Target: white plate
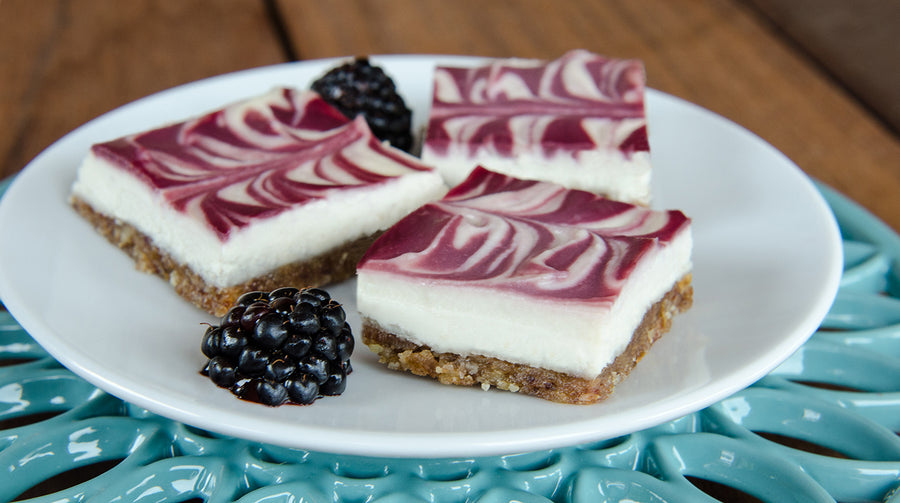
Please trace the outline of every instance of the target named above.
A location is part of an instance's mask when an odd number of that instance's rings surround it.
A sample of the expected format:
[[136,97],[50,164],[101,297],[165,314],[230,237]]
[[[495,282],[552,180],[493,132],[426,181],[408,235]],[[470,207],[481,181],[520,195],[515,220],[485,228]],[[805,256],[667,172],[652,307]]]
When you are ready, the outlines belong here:
[[[37,157],[11,185],[0,206],[0,297],[22,326],[60,362],[95,385],[127,401],[167,417],[216,432],[296,448],[362,455],[432,457],[507,454],[610,438],[657,425],[705,407],[760,379],[799,347],[817,327],[833,301],[841,273],[841,239],[832,213],[809,179],[787,158],[747,130],[692,104],[652,90],[648,94],[650,138],[654,162],[654,207],[681,209],[694,220],[694,308],[675,320],[672,331],[658,343],[608,401],[592,406],[561,405],[511,393],[449,386],[384,369],[364,346],[358,344],[346,392],[341,397],[320,399],[312,406],[270,408],[238,400],[197,373],[205,363],[198,344],[209,317],[178,298],[163,280],[137,272],[129,258],[104,240],[66,204],[77,165],[93,143],[194,115],[283,84],[304,87],[336,61],[328,60],[264,67],[196,82],[147,97],[102,116],[68,134]],[[474,59],[420,56],[392,56],[372,59],[393,75],[421,126],[431,99],[431,70],[436,61],[471,64]],[[328,288],[345,305],[358,332],[353,281]]]

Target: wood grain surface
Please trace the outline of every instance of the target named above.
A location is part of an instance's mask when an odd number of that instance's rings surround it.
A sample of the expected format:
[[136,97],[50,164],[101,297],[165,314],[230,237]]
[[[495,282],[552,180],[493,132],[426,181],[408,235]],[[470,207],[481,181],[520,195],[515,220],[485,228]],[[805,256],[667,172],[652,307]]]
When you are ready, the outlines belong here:
[[820,66],[821,70],[831,75],[868,107],[871,114],[882,119],[895,133],[900,132],[900,55],[897,50],[900,45],[900,3],[896,0],[868,0],[853,2],[845,0],[741,0],[757,7],[761,15],[770,21],[783,38],[792,42]]
[[579,0],[377,0],[346,1],[294,0],[155,0],[106,1],[102,0],[0,0],[0,113],[7,130],[0,138],[0,177],[16,174],[38,153],[67,132],[102,113],[142,96],[194,80],[236,70],[300,59],[368,54],[421,53],[553,58],[577,46],[612,56],[641,58],[646,63],[649,85],[696,103],[741,124],[781,150],[809,174],[865,206],[896,229],[900,227],[900,141],[892,130],[831,73],[760,13],[760,6],[737,0],[629,0],[586,2]]

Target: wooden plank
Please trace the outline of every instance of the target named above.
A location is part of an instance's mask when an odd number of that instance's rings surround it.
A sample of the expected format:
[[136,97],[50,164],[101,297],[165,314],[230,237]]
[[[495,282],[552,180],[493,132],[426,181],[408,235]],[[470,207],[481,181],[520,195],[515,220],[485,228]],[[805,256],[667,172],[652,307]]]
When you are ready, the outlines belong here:
[[198,0],[131,0],[113,4],[104,0],[80,0],[76,2],[51,2],[24,0],[4,0],[0,5],[0,69],[5,79],[0,111],[9,125],[0,148],[0,177],[16,172],[45,147],[75,127],[113,108],[160,90],[198,79],[245,68],[283,62],[283,53],[263,3],[232,0],[209,2]]
[[742,0],[755,6],[793,41],[801,47],[862,101],[866,103],[871,111],[889,124],[895,132],[900,131],[900,57],[897,53],[899,39],[897,31],[900,24],[900,3],[896,0],[871,0],[852,2],[844,0]]
[[493,56],[554,57],[572,48],[582,47],[612,56],[641,58],[646,62],[649,85],[689,100],[738,122],[779,148],[810,175],[832,186],[870,209],[896,229],[900,229],[900,177],[900,141],[851,96],[757,17],[755,10],[736,0],[693,0],[673,3],[667,0],[621,0],[600,2],[527,0],[362,0],[355,2],[321,2],[317,0],[277,0],[293,47],[299,58],[388,53],[446,53]]
[[[0,3],[0,74],[3,78],[0,96],[0,118],[5,123],[4,134],[0,135],[0,180],[22,168],[20,161],[24,133],[29,127],[35,92],[40,85],[41,69],[46,63],[56,30],[55,5],[50,2],[29,2],[22,0]],[[20,22],[28,18],[28,23]]]

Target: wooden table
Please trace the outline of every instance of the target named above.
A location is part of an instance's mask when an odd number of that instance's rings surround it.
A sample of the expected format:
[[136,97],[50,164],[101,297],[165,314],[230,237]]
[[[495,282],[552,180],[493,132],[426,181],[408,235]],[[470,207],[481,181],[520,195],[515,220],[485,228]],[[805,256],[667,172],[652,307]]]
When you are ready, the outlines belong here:
[[422,53],[553,58],[576,46],[613,56],[643,58],[650,86],[696,103],[741,124],[776,146],[808,173],[866,207],[900,231],[900,139],[872,104],[864,104],[820,61],[816,61],[764,15],[792,2],[735,0],[548,1],[544,0],[374,0],[367,1],[265,0],[185,0],[109,2],[100,0],[60,1],[2,0],[0,7],[0,115],[7,125],[0,139],[0,178],[17,173],[38,153],[68,131],[106,111],[156,91],[217,74],[288,61],[357,54]]

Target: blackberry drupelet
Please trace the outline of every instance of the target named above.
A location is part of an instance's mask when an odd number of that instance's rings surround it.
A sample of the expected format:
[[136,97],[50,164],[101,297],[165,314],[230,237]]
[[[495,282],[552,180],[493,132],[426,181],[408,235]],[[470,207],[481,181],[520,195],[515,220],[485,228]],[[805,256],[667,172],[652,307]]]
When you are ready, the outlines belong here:
[[226,388],[240,398],[273,406],[289,403],[306,405],[323,396],[339,395],[345,390],[347,375],[351,372],[350,359],[354,345],[354,340],[342,306],[323,290],[315,288],[282,288],[268,292],[250,292],[240,297],[233,307],[221,318],[220,325],[208,327],[201,342],[201,351],[209,360],[201,372],[220,387]]
[[359,114],[363,115],[374,135],[382,140],[387,140],[392,146],[409,152],[413,144],[411,129],[411,111],[397,92],[393,80],[379,67],[371,65],[367,58],[361,57],[330,70],[312,84],[311,88],[347,117],[352,118]]

